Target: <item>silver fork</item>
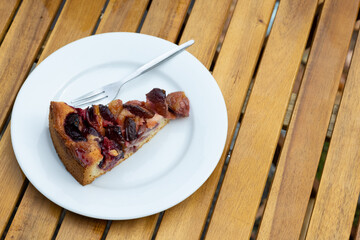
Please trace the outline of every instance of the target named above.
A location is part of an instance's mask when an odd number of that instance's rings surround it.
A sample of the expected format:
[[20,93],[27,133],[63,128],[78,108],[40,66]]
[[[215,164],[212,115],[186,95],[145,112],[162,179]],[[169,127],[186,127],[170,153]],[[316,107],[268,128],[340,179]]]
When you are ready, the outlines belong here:
[[120,91],[121,87],[128,82],[148,71],[173,56],[177,53],[185,49],[193,44],[195,40],[190,40],[159,56],[147,63],[136,69],[136,70],[119,81],[103,86],[95,90],[89,92],[71,101],[71,105],[75,107],[86,105],[108,98],[109,101],[115,99]]

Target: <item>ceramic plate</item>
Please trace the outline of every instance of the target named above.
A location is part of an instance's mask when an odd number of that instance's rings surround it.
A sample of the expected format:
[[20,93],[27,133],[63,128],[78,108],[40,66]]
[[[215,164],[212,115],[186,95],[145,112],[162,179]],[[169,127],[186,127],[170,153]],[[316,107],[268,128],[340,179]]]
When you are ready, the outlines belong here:
[[193,56],[185,51],[122,87],[119,97],[124,101],[135,99],[145,100],[145,94],[155,87],[165,89],[167,93],[175,91],[184,91],[190,100],[190,117],[172,121],[151,140],[132,156],[111,171],[95,180],[92,184],[81,186],[66,170],[55,151],[48,129],[49,104],[51,100],[66,101],[105,84],[116,81],[142,65],[175,46],[172,42],[146,35],[131,33],[107,33],[84,38],[67,45],[46,58],[29,76],[23,85],[18,95],[12,112],[11,129],[12,143],[19,165],[31,183],[46,197],[60,206],[79,214],[100,219],[131,219],[151,215],[169,208],[184,200],[197,190],[211,174],[220,159],[225,143],[227,131],[227,113],[223,97],[215,80],[206,68]]

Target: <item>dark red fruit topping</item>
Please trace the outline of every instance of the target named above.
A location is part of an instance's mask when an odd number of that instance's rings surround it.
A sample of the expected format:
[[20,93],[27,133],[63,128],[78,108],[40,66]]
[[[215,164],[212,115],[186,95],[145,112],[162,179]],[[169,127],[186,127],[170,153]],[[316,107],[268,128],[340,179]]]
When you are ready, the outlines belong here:
[[166,101],[166,94],[165,90],[159,89],[160,88],[155,88],[146,94],[147,103],[147,106],[155,111],[159,114],[165,117],[167,116],[168,107]]
[[[111,140],[106,137],[104,137],[102,142],[100,143],[101,147],[101,152],[104,157],[98,166],[102,169],[106,170],[112,167],[116,164],[117,160],[118,161],[125,156],[122,150],[120,150],[120,146],[115,141]],[[116,152],[115,156],[114,152]]]
[[87,111],[87,109],[75,108],[75,109],[80,117],[84,120],[86,119]]
[[107,106],[103,105],[100,104],[99,107],[100,114],[102,117],[104,119],[115,124],[116,124],[116,120],[114,116],[111,112],[109,108]]
[[113,140],[114,141],[120,145],[122,146],[124,143],[124,138],[122,134],[121,129],[119,126],[115,126],[111,125],[105,128],[105,136],[109,139]]
[[154,103],[163,102],[164,102],[166,98],[166,94],[165,90],[160,89],[158,88],[154,88],[154,89],[150,91],[150,92],[146,94],[147,99],[152,102]]
[[79,115],[76,113],[72,113],[68,114],[65,120],[64,127],[66,133],[72,140],[76,142],[81,141],[86,141],[86,138],[84,137],[79,129],[80,119],[79,120]]
[[189,101],[184,92],[172,92],[174,93],[171,93],[167,96],[166,100],[170,112],[173,113],[178,117],[185,117],[189,116],[189,112],[190,106]]
[[93,107],[89,107],[86,112],[86,118],[90,124],[96,121],[96,116],[94,112],[94,108]]
[[137,138],[136,124],[134,120],[131,118],[126,118],[124,123],[125,129],[125,140],[127,141],[131,141]]
[[124,104],[123,107],[127,109],[133,114],[140,117],[147,119],[148,118],[152,118],[154,116],[154,112],[151,111],[145,108],[138,105],[130,104]]

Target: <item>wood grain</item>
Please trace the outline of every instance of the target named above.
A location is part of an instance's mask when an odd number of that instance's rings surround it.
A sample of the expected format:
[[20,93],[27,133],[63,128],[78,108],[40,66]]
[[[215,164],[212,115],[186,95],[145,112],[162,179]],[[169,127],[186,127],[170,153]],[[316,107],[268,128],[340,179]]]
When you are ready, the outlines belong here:
[[[25,193],[20,206],[17,211],[14,219],[6,236],[6,239],[50,239],[54,232],[62,209],[58,207],[47,199],[41,194],[30,184],[29,185]],[[43,211],[39,211],[40,208]]]
[[[360,135],[360,97],[358,93],[360,92],[360,83],[358,80],[360,76],[360,38],[358,38],[350,68],[338,114],[328,152],[317,196],[306,239],[349,239],[351,229],[360,190],[360,153],[359,149]],[[347,4],[352,4],[348,0]],[[342,0],[342,4],[345,4]]]
[[212,0],[196,0],[195,3],[180,40],[180,43],[183,43],[191,39],[194,39],[196,44],[188,48],[188,51],[194,55],[201,62],[208,68],[210,67],[213,58],[217,47],[218,41],[223,29],[226,20],[228,15],[227,14],[231,4],[232,0],[224,0],[220,1]]
[[[44,1],[30,0],[24,0],[22,3],[14,20],[0,47],[0,88],[2,89],[0,93],[0,129],[2,129],[5,121],[9,113],[18,91],[21,85],[29,71],[38,52],[54,17],[60,5],[61,0],[56,0],[52,1],[48,0]],[[33,11],[33,9],[37,9],[37,11]]]
[[39,64],[43,60],[49,55],[61,47],[71,42],[87,36],[91,35],[101,13],[101,11],[106,1],[107,0],[72,0],[66,2],[57,22],[41,55],[39,60]]
[[[238,1],[225,38],[217,61],[213,73],[213,75],[219,85],[225,99],[228,113],[228,136],[225,148],[224,153],[217,167],[211,176],[202,187],[190,197],[181,203],[165,212],[157,235],[157,239],[194,239],[200,237],[212,200],[231,141],[253,73],[262,45],[275,1],[273,0],[259,0],[255,1]],[[236,46],[233,42],[237,42]]]
[[18,6],[19,6],[20,0],[1,0],[0,3],[0,43],[6,33],[6,32]]
[[0,151],[2,154],[0,159],[0,163],[2,167],[0,169],[0,215],[0,234],[2,234],[14,208],[20,193],[23,184],[25,179],[24,175],[23,175],[15,158],[14,153],[12,149],[10,137],[10,128],[7,128],[4,134],[0,143]]
[[136,240],[139,239],[151,239],[158,218],[158,214],[147,217],[133,220],[119,221],[113,221],[106,238],[108,240],[114,240],[119,239],[119,236],[121,236],[121,239],[131,240],[132,239]]
[[225,236],[229,239],[249,239],[255,219],[257,209],[259,205],[277,143],[292,88],[306,43],[311,26],[317,4],[317,1],[311,0],[303,1],[283,0],[280,4],[268,42],[256,76],[255,81],[241,125],[231,158],[209,227],[207,235],[207,239],[220,239]]
[[115,32],[113,31],[124,32],[135,32],[138,28],[141,22],[142,17],[144,14],[149,1],[150,0],[110,0],[96,33]]
[[[325,1],[311,50],[294,110],[274,178],[259,232],[258,239],[299,239],[307,207],[328,127],[347,53],[357,15],[359,0],[340,1]],[[284,225],[291,225],[291,228],[284,228]]]
[[[175,42],[177,38],[181,28],[178,26],[181,26],[183,22],[188,8],[191,0],[168,1],[170,0],[153,0],[150,7],[149,11],[147,15],[143,26],[140,33],[142,33],[159,37],[165,39],[169,41]],[[156,9],[155,11],[152,9]]]
[[87,240],[92,240],[101,239],[105,229],[107,221],[103,220],[96,219],[84,217],[71,212],[67,211],[58,233],[56,239],[60,240],[76,239],[83,235]]

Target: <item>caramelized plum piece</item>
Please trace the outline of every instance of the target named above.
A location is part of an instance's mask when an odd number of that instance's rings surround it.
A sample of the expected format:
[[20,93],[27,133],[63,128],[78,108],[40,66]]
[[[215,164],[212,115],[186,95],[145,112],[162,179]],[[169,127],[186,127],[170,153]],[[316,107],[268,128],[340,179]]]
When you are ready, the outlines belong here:
[[121,145],[125,144],[124,143],[124,138],[122,134],[121,128],[118,126],[113,126],[113,125],[105,128],[105,136],[110,139]]
[[189,112],[190,108],[189,100],[186,96],[184,92],[180,91],[179,92],[175,92],[171,93],[167,96],[166,101],[168,105],[169,111],[173,113],[177,117],[185,117],[189,116]]
[[94,112],[94,109],[95,108],[91,107],[87,109],[86,113],[85,117],[86,115],[86,119],[89,123],[90,124],[94,123],[95,121],[96,123],[96,116]]
[[159,114],[165,117],[167,116],[168,111],[168,107],[166,101],[166,94],[165,90],[159,89],[160,88],[155,88],[145,95],[147,100],[146,103],[146,107],[153,110]]
[[72,140],[76,142],[81,141],[86,141],[86,138],[84,137],[79,129],[80,119],[79,120],[79,115],[76,113],[72,113],[68,114],[65,120],[64,127],[66,133]]
[[131,112],[131,113],[135,115],[146,119],[148,118],[152,118],[154,116],[154,112],[151,111],[147,109],[146,108],[139,105],[131,104],[127,103],[122,106],[127,109]]
[[131,118],[126,118],[124,123],[125,129],[125,140],[127,141],[131,141],[137,138],[136,125],[135,121]]
[[100,104],[99,107],[100,114],[103,118],[104,119],[115,124],[116,124],[116,120],[114,116],[110,110],[107,106],[103,105]]

